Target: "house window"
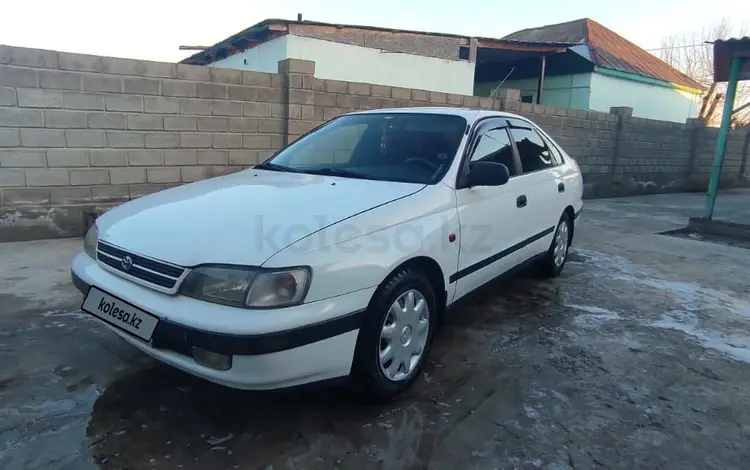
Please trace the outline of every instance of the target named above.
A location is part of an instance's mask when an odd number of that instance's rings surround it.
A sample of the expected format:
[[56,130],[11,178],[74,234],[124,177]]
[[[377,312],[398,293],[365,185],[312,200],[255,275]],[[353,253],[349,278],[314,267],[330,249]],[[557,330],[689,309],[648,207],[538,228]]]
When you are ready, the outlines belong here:
[[458,57],[461,60],[469,60],[470,58],[470,47],[468,46],[459,46]]
[[526,95],[522,95],[521,98],[521,102],[524,103],[533,103],[533,96],[532,94],[528,94]]

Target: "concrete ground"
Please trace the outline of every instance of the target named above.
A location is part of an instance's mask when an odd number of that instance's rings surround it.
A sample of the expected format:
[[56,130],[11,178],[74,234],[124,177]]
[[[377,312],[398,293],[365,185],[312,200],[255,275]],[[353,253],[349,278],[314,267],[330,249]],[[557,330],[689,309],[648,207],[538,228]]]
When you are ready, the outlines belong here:
[[[68,260],[80,246],[80,239],[0,244],[0,468],[7,469],[321,469],[637,469],[745,469],[750,461],[750,312],[748,279],[750,250],[658,233],[686,226],[688,216],[700,215],[704,197],[699,193],[588,201],[564,275],[552,282],[523,277],[491,287],[455,313],[437,341],[425,373],[414,389],[400,400],[386,406],[361,406],[339,388],[263,394],[227,390],[162,366],[135,351],[77,309],[81,299],[68,280]],[[717,215],[747,214],[750,191],[721,192]]]

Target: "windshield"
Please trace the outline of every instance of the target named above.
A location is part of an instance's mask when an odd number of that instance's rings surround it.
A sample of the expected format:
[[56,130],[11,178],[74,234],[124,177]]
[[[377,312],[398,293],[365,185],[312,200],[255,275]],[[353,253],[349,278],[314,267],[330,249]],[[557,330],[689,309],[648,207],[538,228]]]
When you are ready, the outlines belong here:
[[451,165],[463,136],[467,123],[464,117],[453,115],[408,113],[372,113],[374,114],[346,115],[336,119],[295,142],[258,167],[271,170],[286,171],[411,183],[433,184],[439,181]]

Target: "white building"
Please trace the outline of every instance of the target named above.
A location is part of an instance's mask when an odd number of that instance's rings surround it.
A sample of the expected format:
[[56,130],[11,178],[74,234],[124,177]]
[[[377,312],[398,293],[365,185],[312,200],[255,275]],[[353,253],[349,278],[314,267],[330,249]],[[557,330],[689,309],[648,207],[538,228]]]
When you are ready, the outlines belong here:
[[394,86],[465,95],[489,96],[496,88],[520,88],[524,102],[607,112],[613,106],[633,107],[633,116],[680,122],[695,116],[703,89],[701,85],[644,50],[596,22],[586,18],[570,22],[519,31],[501,39],[481,38],[435,33],[396,30],[363,26],[337,25],[309,21],[265,20],[182,61],[184,63],[276,73],[279,60],[290,58],[315,61],[315,75],[320,78]]

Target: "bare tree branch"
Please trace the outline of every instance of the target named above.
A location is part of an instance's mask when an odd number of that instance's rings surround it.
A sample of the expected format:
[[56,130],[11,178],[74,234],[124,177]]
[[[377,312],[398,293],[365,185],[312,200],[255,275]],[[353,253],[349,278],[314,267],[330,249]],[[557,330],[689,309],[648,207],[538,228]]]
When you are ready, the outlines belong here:
[[[684,74],[702,84],[707,88],[701,97],[698,116],[704,119],[708,125],[716,126],[720,124],[726,88],[726,83],[713,83],[713,45],[706,43],[721,39],[727,39],[731,37],[741,37],[746,34],[747,28],[744,24],[735,29],[730,18],[725,17],[715,25],[703,28],[699,31],[688,32],[664,37],[661,42],[660,58]],[[750,85],[741,81],[738,86],[734,108],[750,101]],[[732,117],[732,125],[737,127],[750,125],[750,108],[745,108]]]

